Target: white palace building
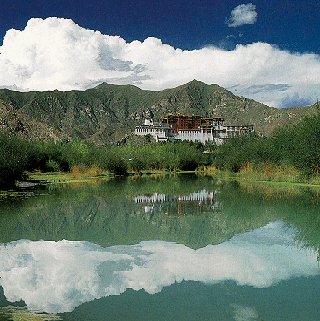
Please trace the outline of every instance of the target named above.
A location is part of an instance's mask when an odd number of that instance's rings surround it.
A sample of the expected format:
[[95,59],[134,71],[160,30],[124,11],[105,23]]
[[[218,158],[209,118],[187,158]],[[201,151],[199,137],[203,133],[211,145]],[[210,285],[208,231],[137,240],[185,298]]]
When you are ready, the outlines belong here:
[[142,136],[150,135],[158,142],[164,141],[187,140],[196,142],[197,141],[204,144],[207,142],[214,142],[220,145],[225,139],[246,133],[252,133],[254,130],[253,125],[237,126],[228,126],[224,125],[224,118],[220,117],[213,117],[213,118],[198,116],[190,116],[177,114],[179,115],[169,115],[163,119],[161,123],[155,123],[150,119],[145,119],[144,125],[135,126],[135,134]]

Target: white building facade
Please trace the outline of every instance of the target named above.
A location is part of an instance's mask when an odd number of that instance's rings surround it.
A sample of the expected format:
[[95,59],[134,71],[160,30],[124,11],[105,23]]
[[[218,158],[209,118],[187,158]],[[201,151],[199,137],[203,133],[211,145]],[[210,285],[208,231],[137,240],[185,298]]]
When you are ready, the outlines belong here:
[[208,142],[214,142],[219,145],[226,139],[234,137],[241,134],[250,133],[254,132],[254,129],[252,125],[240,126],[224,126],[224,119],[220,117],[214,118],[204,118],[200,116],[179,116],[170,116],[166,118],[160,123],[156,124],[150,119],[146,119],[143,125],[137,126],[135,128],[135,134],[141,136],[151,135],[157,142],[168,141],[184,140],[196,142],[200,142],[205,145]]
[[146,119],[143,125],[137,126],[135,128],[135,134],[139,136],[143,136],[150,135],[156,140],[156,142],[170,141],[174,141],[175,137],[175,132],[171,127],[166,124],[154,124],[152,120]]

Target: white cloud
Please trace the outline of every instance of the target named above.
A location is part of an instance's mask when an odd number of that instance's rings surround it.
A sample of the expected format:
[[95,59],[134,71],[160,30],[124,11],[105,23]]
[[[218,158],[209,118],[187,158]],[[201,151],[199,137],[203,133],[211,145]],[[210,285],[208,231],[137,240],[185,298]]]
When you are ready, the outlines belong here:
[[257,16],[256,7],[253,3],[249,3],[247,4],[243,4],[239,5],[232,10],[230,18],[226,21],[229,27],[236,27],[247,24],[254,24],[257,20]]
[[[163,287],[182,281],[198,281],[210,284],[228,280],[234,281],[238,284],[262,288],[269,287],[279,282],[295,277],[319,275],[316,253],[310,250],[297,248],[294,244],[294,232],[284,228],[282,223],[276,222],[259,229],[237,236],[226,242],[218,245],[209,245],[202,249],[194,250],[179,244],[156,241],[151,241],[129,246],[115,246],[104,249],[96,245],[86,242],[62,241],[58,242],[48,241],[19,241],[0,246],[0,282],[7,300],[12,301],[24,300],[29,309],[54,313],[71,311],[82,303],[98,298],[122,294],[128,287],[137,291],[142,289],[151,294],[161,291]],[[244,315],[254,317],[254,311],[249,309],[234,309],[238,319]]]
[[[320,95],[320,56],[316,54],[299,54],[281,50],[267,43],[255,43],[247,45],[237,45],[233,51],[227,51],[213,46],[191,51],[183,50],[162,43],[160,39],[149,37],[142,42],[136,41],[128,43],[120,37],[104,35],[99,32],[82,28],[69,19],[48,18],[44,19],[31,19],[24,30],[9,30],[6,34],[0,50],[0,87],[15,88],[22,90],[68,90],[77,89],[82,90],[104,81],[119,84],[134,84],[143,89],[160,90],[180,85],[194,79],[209,83],[216,83],[227,88],[231,88],[234,92],[274,106],[280,106],[284,98],[298,93],[300,98],[315,101]],[[280,84],[288,89],[282,91],[276,90]],[[252,93],[251,86],[262,89]]]

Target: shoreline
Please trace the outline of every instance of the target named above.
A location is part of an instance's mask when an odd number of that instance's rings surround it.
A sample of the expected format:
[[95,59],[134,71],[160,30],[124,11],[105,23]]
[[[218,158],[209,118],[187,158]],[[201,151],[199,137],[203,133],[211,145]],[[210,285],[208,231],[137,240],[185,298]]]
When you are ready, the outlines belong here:
[[281,180],[277,180],[276,178],[265,179],[254,175],[249,177],[240,173],[234,173],[227,171],[217,171],[214,173],[208,173],[204,171],[197,170],[193,171],[172,171],[146,170],[139,173],[134,172],[130,172],[125,176],[120,176],[107,172],[94,176],[87,176],[85,175],[75,176],[70,173],[59,172],[59,173],[54,172],[46,173],[29,173],[29,179],[25,182],[45,184],[55,183],[74,183],[89,182],[93,180],[109,180],[116,177],[135,177],[164,176],[187,174],[193,174],[199,176],[211,176],[219,179],[243,181],[262,184],[295,186],[306,187],[313,187],[320,188],[320,183],[307,182],[302,180],[300,181]]
[[233,173],[228,171],[218,170],[211,171],[200,169],[193,171],[170,171],[150,170],[152,169],[139,172],[128,172],[127,175],[120,176],[109,172],[102,172],[96,175],[89,175],[85,173],[79,173],[76,175],[69,172],[52,172],[44,173],[40,172],[28,173],[26,180],[18,181],[15,186],[5,187],[0,188],[1,194],[8,193],[17,192],[17,190],[26,190],[35,188],[38,186],[62,184],[87,183],[101,181],[109,181],[115,178],[124,178],[128,177],[134,179],[150,177],[162,177],[166,176],[187,175],[205,176],[228,181],[235,181],[275,186],[290,187],[303,187],[320,188],[320,183],[310,181],[308,182],[302,180],[292,181],[289,177],[286,181],[282,175],[281,180],[271,176],[270,175],[268,180],[258,175],[260,174],[254,172],[249,175],[238,173]]

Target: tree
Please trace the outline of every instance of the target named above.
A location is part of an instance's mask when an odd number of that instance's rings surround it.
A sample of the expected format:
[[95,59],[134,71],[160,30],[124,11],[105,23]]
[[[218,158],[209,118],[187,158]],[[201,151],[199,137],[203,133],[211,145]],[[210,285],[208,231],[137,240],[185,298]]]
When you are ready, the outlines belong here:
[[30,155],[29,152],[29,146],[28,142],[14,135],[9,135],[9,133],[4,132],[0,132],[0,186],[13,186],[16,180],[21,179],[26,169]]

